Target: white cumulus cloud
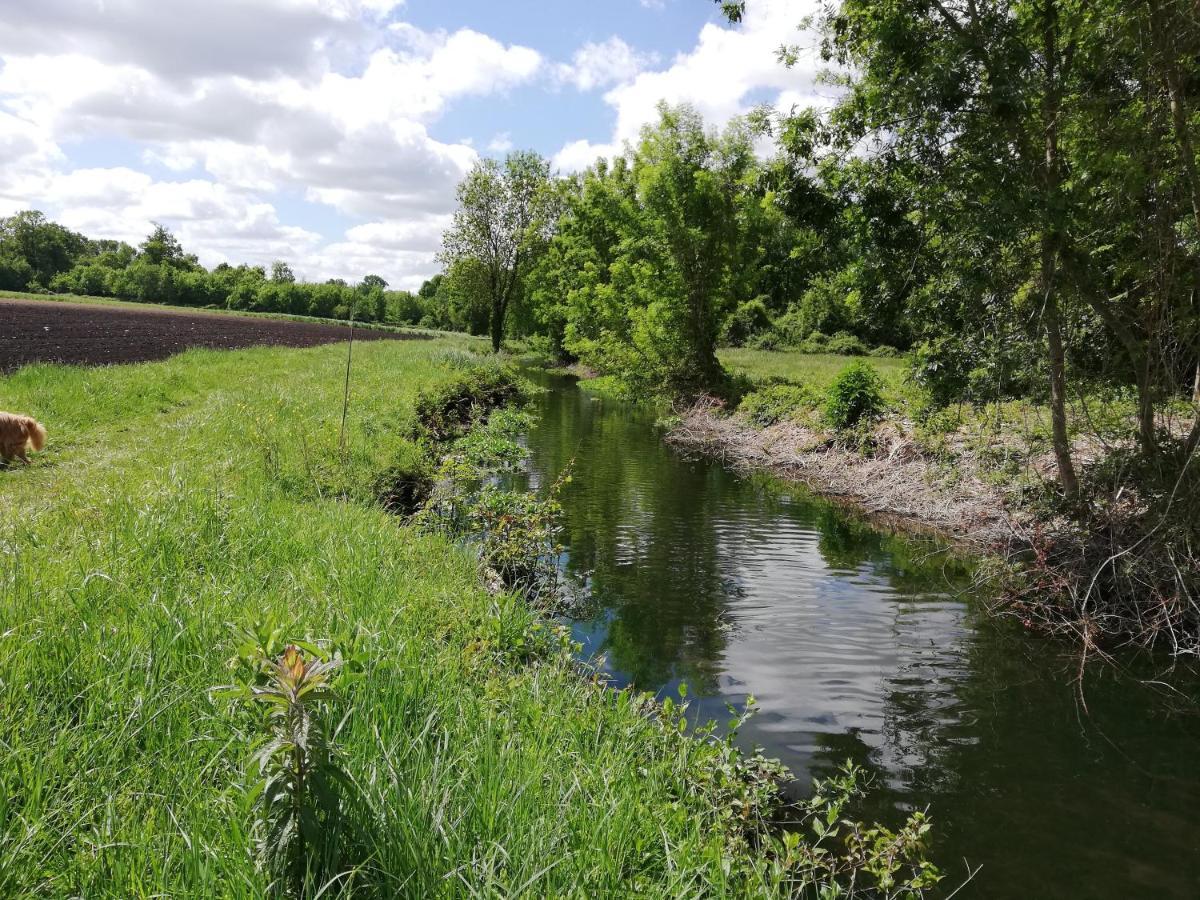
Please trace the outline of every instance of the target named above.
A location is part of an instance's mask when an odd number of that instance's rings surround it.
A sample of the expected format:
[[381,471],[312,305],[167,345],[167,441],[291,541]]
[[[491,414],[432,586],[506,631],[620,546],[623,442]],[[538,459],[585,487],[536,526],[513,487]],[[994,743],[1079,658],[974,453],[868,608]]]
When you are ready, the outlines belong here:
[[[546,64],[539,52],[471,30],[429,31],[384,20],[400,4],[386,0],[41,0],[31,3],[0,3],[0,214],[31,206],[93,236],[139,240],[155,219],[177,230],[185,245],[207,262],[291,258],[298,272],[357,279],[361,264],[407,287],[438,270],[434,256],[457,183],[478,157],[472,146],[432,139],[427,127],[458,98],[504,92],[538,77]],[[281,224],[276,206],[283,191],[332,208],[352,221],[368,221],[327,242],[310,229]],[[80,142],[115,140],[137,145],[126,166],[73,166],[72,155]],[[139,164],[164,168],[176,177],[160,181],[135,169]],[[409,235],[405,247],[395,246],[399,234]]]
[[[711,124],[720,125],[765,100],[785,107],[828,104],[828,93],[816,84],[821,65],[815,50],[816,36],[798,29],[805,18],[818,12],[818,0],[757,0],[749,5],[744,23],[738,28],[709,23],[703,27],[692,50],[677,56],[667,67],[645,70],[609,89],[604,101],[615,111],[616,122],[611,139],[603,142],[573,141],[563,146],[553,158],[557,168],[569,172],[592,164],[598,158],[620,152],[626,142],[635,142],[642,128],[656,119],[659,102],[692,104]],[[779,46],[793,43],[809,49],[794,68],[787,69],[776,60]]]
[[652,55],[639,53],[617,35],[601,43],[586,43],[576,51],[570,64],[559,65],[557,72],[559,78],[583,91],[587,91],[628,81],[655,61]]

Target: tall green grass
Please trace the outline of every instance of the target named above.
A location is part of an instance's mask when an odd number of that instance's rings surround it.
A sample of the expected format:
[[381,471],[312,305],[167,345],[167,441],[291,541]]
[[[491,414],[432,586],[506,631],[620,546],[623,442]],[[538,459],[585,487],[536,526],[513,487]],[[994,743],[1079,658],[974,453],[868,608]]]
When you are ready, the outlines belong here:
[[104,369],[34,366],[0,380],[0,407],[34,414],[48,426],[52,443],[31,469],[0,470],[0,896],[251,897],[274,890],[253,856],[255,817],[246,791],[253,734],[209,689],[227,682],[239,627],[278,622],[288,639],[336,639],[367,660],[366,676],[354,685],[339,745],[362,798],[357,856],[347,859],[325,896],[748,896],[781,891],[779,873],[737,836],[736,793],[726,750],[665,727],[633,695],[609,692],[578,676],[554,633],[519,601],[481,591],[473,558],[447,541],[406,528],[374,503],[380,476],[418,451],[407,437],[416,393],[452,377],[458,343],[374,343],[357,348],[347,454],[337,453],[344,346],[301,350],[194,351],[160,363]]

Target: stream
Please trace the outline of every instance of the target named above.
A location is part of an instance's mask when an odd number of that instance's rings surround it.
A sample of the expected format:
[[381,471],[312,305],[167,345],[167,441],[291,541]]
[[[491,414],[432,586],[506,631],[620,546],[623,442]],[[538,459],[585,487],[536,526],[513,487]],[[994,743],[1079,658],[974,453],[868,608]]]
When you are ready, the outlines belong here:
[[1121,660],[1121,667],[1089,663],[1080,678],[1079,652],[986,617],[969,591],[969,566],[931,539],[889,533],[799,487],[762,476],[740,476],[711,461],[685,459],[664,444],[652,410],[588,395],[570,378],[538,375],[549,391],[536,401],[537,422],[526,437],[530,460],[514,487],[547,488],[573,460],[572,479],[559,496],[564,508],[563,569],[587,600],[570,624],[575,638],[613,682],[676,697],[683,682],[698,717],[724,722],[753,695],[761,710],[739,733],[739,742],[782,760],[795,773],[797,792],[850,758],[867,769],[874,783],[856,815],[898,826],[907,811],[927,808],[933,820],[932,858],[946,874],[947,894],[975,867],[981,868],[960,898],[1200,898],[1200,677],[1175,671],[1163,685],[1165,662]]

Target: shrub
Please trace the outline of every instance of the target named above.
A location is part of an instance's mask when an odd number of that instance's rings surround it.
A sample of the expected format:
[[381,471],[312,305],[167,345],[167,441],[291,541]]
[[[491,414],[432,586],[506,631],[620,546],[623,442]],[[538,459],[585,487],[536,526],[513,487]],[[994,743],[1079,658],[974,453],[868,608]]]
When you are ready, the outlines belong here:
[[862,356],[867,354],[868,349],[861,339],[854,335],[846,332],[838,332],[829,339],[827,346],[827,352],[832,354],[852,356]]
[[873,348],[868,355],[875,358],[898,358],[902,356],[902,352],[895,347],[886,344]]
[[817,406],[817,399],[809,388],[790,384],[779,384],[763,388],[747,395],[742,401],[738,408],[749,421],[760,427],[768,427],[785,420],[795,418],[800,411]]
[[783,343],[779,335],[776,331],[769,331],[763,333],[757,334],[747,341],[746,346],[751,349],[757,350],[772,351],[779,349]]
[[796,349],[803,353],[816,354],[829,353],[828,346],[830,338],[826,335],[818,331],[812,331],[805,338],[794,345]]
[[853,274],[850,269],[846,269],[816,279],[795,307],[799,323],[804,332],[820,331],[828,334],[842,330],[851,323],[846,301],[855,295]]
[[825,406],[825,417],[828,424],[836,429],[851,429],[862,422],[878,418],[885,406],[881,391],[881,380],[872,365],[860,360],[852,363],[842,371],[828,389]]
[[722,329],[720,341],[724,345],[737,347],[743,346],[754,337],[771,329],[771,319],[763,298],[756,298],[740,305],[727,318]]
[[476,497],[468,512],[470,533],[476,538],[481,561],[498,575],[504,587],[518,592],[529,601],[548,601],[556,595],[558,580],[558,558],[564,549],[557,543],[562,513],[557,497],[566,476],[550,488],[549,496],[543,498],[531,492],[506,491],[487,484]]
[[803,318],[796,306],[792,305],[788,311],[775,320],[773,329],[778,340],[781,344],[794,347],[800,344],[813,329],[805,327]]

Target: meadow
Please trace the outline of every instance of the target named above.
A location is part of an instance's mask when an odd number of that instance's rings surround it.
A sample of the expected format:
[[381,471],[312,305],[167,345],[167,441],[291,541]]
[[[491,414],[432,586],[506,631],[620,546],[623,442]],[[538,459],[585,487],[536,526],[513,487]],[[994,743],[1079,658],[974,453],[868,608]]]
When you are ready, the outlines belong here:
[[212,690],[231,681],[230,664],[247,629],[314,646],[346,648],[363,670],[338,700],[335,743],[357,798],[346,814],[355,837],[310,895],[403,896],[746,896],[782,892],[778,868],[745,841],[748,794],[726,744],[687,736],[633,694],[611,692],[581,674],[558,634],[517,597],[484,591],[473,555],[444,538],[419,532],[381,509],[376,501],[389,476],[422,451],[410,438],[415,398],[472,365],[468,339],[357,346],[344,453],[339,448],[345,346],[186,353],[161,362],[93,369],[33,365],[0,380],[0,407],[32,413],[48,425],[51,444],[31,468],[0,469],[0,894],[7,896],[242,897],[284,892],[259,860],[253,753],[263,742],[251,715]]
[[763,383],[777,380],[806,385],[820,392],[826,391],[845,367],[858,359],[865,359],[881,377],[890,395],[898,397],[904,385],[906,370],[905,360],[898,358],[853,357],[834,354],[812,354],[794,350],[758,350],[747,348],[724,348],[717,353],[721,363],[730,374],[748,379],[751,383]]

